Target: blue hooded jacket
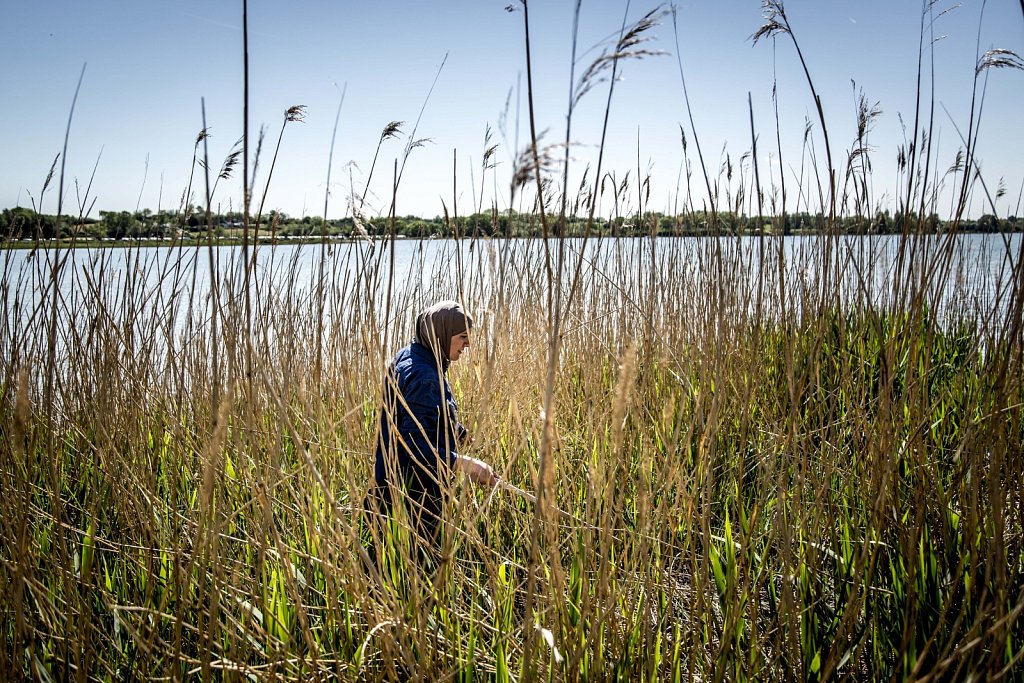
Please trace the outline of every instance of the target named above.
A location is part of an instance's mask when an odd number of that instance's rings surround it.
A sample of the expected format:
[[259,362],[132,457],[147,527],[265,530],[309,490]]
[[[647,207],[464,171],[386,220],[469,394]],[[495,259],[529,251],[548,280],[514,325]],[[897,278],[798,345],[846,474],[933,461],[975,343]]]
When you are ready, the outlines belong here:
[[388,480],[387,452],[394,451],[399,476],[408,484],[430,491],[438,490],[438,485],[432,481],[435,476],[440,483],[446,481],[449,469],[454,465],[459,441],[467,431],[458,421],[457,407],[446,377],[448,360],[436,358],[432,350],[414,340],[410,345],[399,351],[388,370],[389,375],[385,382],[380,420],[380,434],[376,448],[375,478],[379,487],[395,483]]

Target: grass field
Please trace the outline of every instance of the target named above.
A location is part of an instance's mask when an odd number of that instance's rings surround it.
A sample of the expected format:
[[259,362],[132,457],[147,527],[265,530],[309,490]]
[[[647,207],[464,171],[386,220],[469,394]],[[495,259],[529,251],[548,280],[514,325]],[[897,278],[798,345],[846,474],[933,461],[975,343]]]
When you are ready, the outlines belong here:
[[[809,270],[790,263],[783,237],[719,238],[601,240],[606,260],[583,259],[579,241],[558,240],[559,222],[595,204],[564,189],[534,212],[548,239],[526,246],[491,239],[449,248],[395,276],[395,240],[300,249],[313,278],[300,287],[297,263],[263,255],[270,267],[250,267],[250,247],[201,249],[199,258],[144,273],[144,249],[118,251],[128,264],[114,269],[109,253],[70,268],[66,249],[40,250],[18,271],[5,256],[0,281],[5,314],[0,333],[0,540],[0,672],[13,679],[90,680],[221,678],[232,680],[829,680],[1020,680],[1024,655],[1024,347],[1021,336],[1024,275],[1019,241],[1003,247],[1010,266],[993,306],[956,289],[947,301],[934,297],[957,275],[949,265],[965,255],[954,231],[935,239],[924,195],[909,197],[890,275],[876,281],[868,258],[854,290],[836,264],[845,238],[828,230],[810,241]],[[460,299],[481,321],[466,359],[452,366],[451,377],[463,417],[477,437],[472,454],[535,498],[454,482],[440,567],[432,576],[418,570],[399,529],[376,571],[366,560],[367,532],[359,514],[370,480],[384,366],[408,336],[417,310],[441,296]],[[512,192],[560,180],[546,169],[534,134]],[[839,202],[824,173],[822,217],[848,216],[865,208]],[[623,60],[645,27],[637,25],[619,40]],[[932,173],[920,157],[906,169],[906,178]],[[215,260],[242,253],[239,268],[223,269]],[[775,15],[769,33],[786,34],[785,16]]]

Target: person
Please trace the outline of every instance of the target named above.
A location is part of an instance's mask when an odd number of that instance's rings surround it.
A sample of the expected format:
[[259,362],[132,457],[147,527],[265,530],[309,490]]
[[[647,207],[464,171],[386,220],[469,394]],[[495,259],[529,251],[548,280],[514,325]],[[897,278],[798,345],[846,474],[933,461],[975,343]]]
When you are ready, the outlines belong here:
[[389,517],[393,513],[396,495],[400,490],[414,535],[417,555],[436,558],[444,491],[450,480],[452,470],[461,470],[471,481],[493,486],[498,480],[491,467],[482,460],[465,455],[464,450],[473,442],[470,432],[459,420],[458,409],[446,376],[449,364],[457,361],[469,346],[473,320],[456,301],[441,301],[424,310],[416,319],[413,342],[399,351],[389,366],[384,384],[379,431],[375,455],[374,486],[367,497],[367,511]]

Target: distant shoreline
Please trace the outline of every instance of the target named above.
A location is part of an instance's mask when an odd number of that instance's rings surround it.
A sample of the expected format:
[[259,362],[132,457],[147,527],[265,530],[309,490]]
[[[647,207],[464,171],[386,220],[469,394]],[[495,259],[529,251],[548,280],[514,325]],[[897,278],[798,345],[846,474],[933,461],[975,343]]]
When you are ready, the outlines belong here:
[[[20,240],[8,241],[0,244],[0,250],[65,249],[134,248],[165,247],[181,247],[186,248],[211,246],[207,239],[119,239],[99,240],[93,239],[79,240],[52,240]],[[320,237],[304,238],[285,238],[250,240],[249,245],[270,246],[293,244],[317,244],[323,242],[339,244],[362,241],[358,238],[338,237],[329,237],[325,239]],[[212,246],[242,246],[243,242],[241,238],[232,237],[215,239]]]
[[[236,237],[224,237],[213,240],[212,246],[207,239],[166,239],[150,238],[136,239],[10,240],[0,243],[0,251],[12,250],[99,249],[103,248],[124,249],[130,248],[175,247],[189,248],[210,246],[219,247],[243,245],[244,239]],[[367,238],[335,236],[289,237],[264,238],[248,241],[249,246],[314,245],[322,243],[343,244],[363,242]],[[541,240],[542,236],[526,235],[506,236],[494,235],[464,235],[457,238],[463,241],[490,240]],[[751,238],[760,237],[755,233],[736,234],[657,234],[658,238],[700,237]],[[1012,235],[1024,232],[1023,228],[995,231],[969,230],[958,230],[958,234],[986,235]],[[629,235],[591,234],[588,239],[648,239],[651,235]],[[395,239],[401,241],[428,241],[457,239],[452,236],[441,236],[413,237],[396,235]],[[872,237],[900,237],[899,233],[864,233],[842,232],[835,236]],[[821,236],[827,234],[815,231],[793,231],[784,237],[806,237]],[[391,237],[387,235],[376,235],[369,238],[373,243],[385,242]],[[566,235],[563,239],[584,239],[583,235]],[[783,235],[766,232],[765,237],[779,237]],[[941,236],[947,233],[937,232],[932,235]]]

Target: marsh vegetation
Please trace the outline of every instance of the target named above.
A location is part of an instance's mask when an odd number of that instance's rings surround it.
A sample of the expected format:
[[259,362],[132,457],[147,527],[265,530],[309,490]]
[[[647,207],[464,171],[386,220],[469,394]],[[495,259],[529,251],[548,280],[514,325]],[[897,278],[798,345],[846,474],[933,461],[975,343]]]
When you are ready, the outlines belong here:
[[[898,234],[884,238],[842,236],[839,224],[875,216],[863,181],[867,148],[853,150],[845,167],[828,160],[806,189],[824,229],[800,240],[761,230],[742,238],[723,230],[705,237],[565,238],[566,217],[585,216],[582,234],[593,234],[598,194],[623,191],[639,197],[631,223],[651,226],[640,188],[593,182],[574,192],[533,132],[509,192],[539,196],[528,218],[543,237],[522,242],[476,235],[448,216],[452,240],[397,246],[394,235],[284,249],[246,240],[239,247],[170,247],[157,259],[147,249],[11,252],[0,254],[0,394],[0,494],[0,671],[39,680],[221,677],[228,679],[618,680],[1019,679],[1024,651],[1024,447],[1023,244],[1018,234],[966,239],[956,231],[971,192],[980,191],[969,141],[949,178],[963,186],[945,232],[934,231],[930,158],[904,153]],[[407,339],[415,312],[439,297],[460,300],[480,321],[469,356],[450,370],[464,419],[476,435],[475,453],[530,497],[458,483],[451,490],[440,569],[424,574],[398,532],[376,568],[366,560],[367,530],[359,515],[371,476],[384,364]],[[616,62],[641,55],[652,14],[623,30],[615,47],[596,62],[614,88]],[[781,3],[769,2],[761,40],[791,38]],[[751,165],[737,214],[769,196]],[[713,225],[718,213],[683,207]]]

